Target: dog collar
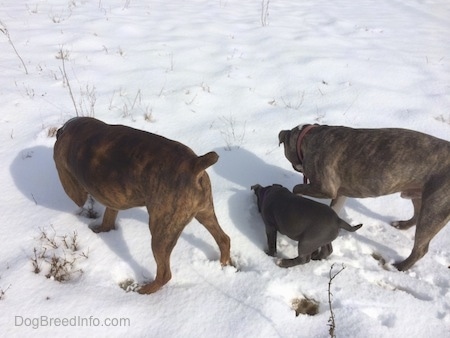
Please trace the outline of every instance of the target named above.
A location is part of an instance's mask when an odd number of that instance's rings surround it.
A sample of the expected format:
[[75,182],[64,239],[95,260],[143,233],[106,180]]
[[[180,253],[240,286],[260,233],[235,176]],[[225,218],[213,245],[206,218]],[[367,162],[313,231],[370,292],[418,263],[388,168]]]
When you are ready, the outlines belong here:
[[[313,124],[305,127],[304,127],[299,136],[297,140],[297,153],[298,159],[300,164],[303,165],[303,154],[301,148],[302,143],[305,136],[310,130],[318,126],[317,124]],[[304,180],[304,184],[307,184],[308,179],[304,173],[303,174]]]
[[307,133],[312,129],[318,126],[319,125],[313,124],[314,125],[309,125],[302,130],[297,140],[297,155],[301,165],[303,162],[303,154],[301,150],[301,146],[304,138]]

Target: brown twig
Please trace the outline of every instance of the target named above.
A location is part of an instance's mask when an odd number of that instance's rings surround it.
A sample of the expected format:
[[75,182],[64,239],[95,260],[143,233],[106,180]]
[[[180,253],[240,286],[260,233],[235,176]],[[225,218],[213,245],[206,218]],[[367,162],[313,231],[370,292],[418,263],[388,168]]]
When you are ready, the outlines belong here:
[[9,43],[12,47],[15,53],[21,62],[25,70],[25,72],[28,76],[28,70],[22,58],[18,52],[12,40],[8,30],[6,27],[6,26],[0,19],[0,31],[5,34],[8,39]]
[[342,272],[345,268],[345,267],[342,263],[342,268],[336,273],[332,276],[332,271],[334,267],[334,263],[330,269],[329,275],[328,290],[328,300],[330,312],[329,324],[329,333],[330,337],[334,338],[336,337],[335,332],[336,325],[335,324],[335,318],[334,313],[332,307],[332,302],[331,297],[332,299],[331,286],[332,282],[336,276]]

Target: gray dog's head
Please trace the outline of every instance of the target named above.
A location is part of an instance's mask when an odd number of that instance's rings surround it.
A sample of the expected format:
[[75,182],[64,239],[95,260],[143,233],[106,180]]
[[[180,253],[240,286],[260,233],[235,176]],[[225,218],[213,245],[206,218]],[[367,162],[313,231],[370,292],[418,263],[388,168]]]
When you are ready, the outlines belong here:
[[295,170],[303,173],[303,166],[299,156],[297,146],[298,148],[298,140],[302,130],[306,125],[301,125],[289,130],[281,130],[278,136],[279,141],[279,145],[283,144],[285,156],[291,163],[294,169]]

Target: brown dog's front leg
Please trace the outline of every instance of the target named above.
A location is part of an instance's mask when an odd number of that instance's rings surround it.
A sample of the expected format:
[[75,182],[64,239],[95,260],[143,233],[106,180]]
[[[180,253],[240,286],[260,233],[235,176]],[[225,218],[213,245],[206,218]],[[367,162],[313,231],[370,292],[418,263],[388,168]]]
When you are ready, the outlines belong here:
[[118,210],[112,209],[107,207],[104,214],[102,224],[97,227],[93,227],[90,229],[96,233],[104,232],[107,232],[111,230],[115,230],[115,223],[118,212]]

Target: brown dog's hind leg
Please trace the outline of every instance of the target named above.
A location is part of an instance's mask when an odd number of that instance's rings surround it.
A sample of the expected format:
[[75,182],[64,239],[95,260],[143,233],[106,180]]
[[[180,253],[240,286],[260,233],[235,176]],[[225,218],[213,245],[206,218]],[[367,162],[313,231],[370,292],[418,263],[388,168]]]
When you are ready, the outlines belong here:
[[118,212],[118,210],[112,209],[107,207],[105,211],[101,225],[97,227],[93,227],[90,229],[96,233],[107,232],[111,230],[115,230],[115,223]]
[[153,254],[157,267],[156,277],[154,281],[144,285],[138,290],[139,293],[144,294],[150,294],[157,291],[171,279],[170,258],[172,252],[184,228],[189,221],[189,219],[183,222],[179,221],[177,223],[173,223],[175,220],[166,219],[166,223],[163,217],[157,217],[156,213],[150,213],[151,246]]
[[221,228],[217,220],[212,203],[208,208],[198,212],[195,218],[208,230],[215,240],[219,248],[221,256],[220,259],[220,263],[224,266],[228,265],[232,265],[230,254],[230,239]]

